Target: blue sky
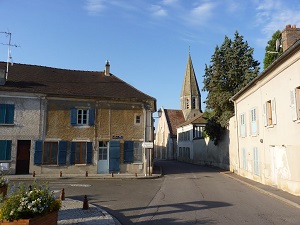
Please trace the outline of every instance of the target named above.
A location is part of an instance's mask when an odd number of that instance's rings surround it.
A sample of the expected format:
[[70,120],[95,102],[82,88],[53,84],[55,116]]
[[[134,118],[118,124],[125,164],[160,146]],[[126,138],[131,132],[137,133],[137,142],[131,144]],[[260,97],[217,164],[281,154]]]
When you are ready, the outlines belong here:
[[[169,109],[180,109],[180,94],[188,56],[189,48],[200,90],[203,86],[203,77],[205,64],[209,64],[216,45],[222,45],[225,35],[232,39],[236,29],[254,50],[254,58],[262,64],[266,44],[276,30],[282,30],[288,24],[300,26],[300,0],[294,0],[129,0],[4,0],[0,0],[0,32],[12,32],[12,43],[21,47],[11,47],[11,55],[14,62],[68,69],[98,71],[104,70],[106,60],[110,61],[112,73],[145,93],[157,99],[157,107],[163,107]],[[0,45],[0,61],[7,61],[7,45]],[[0,43],[7,44],[9,38],[4,34],[0,33]],[[202,92],[202,103],[206,97],[206,93]],[[206,105],[202,104],[203,110]]]

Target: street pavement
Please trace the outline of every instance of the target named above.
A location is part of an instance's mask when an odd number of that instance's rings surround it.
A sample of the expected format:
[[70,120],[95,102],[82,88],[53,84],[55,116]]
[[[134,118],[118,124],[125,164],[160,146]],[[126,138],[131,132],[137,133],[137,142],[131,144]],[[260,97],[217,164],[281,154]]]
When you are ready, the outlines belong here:
[[[59,212],[58,219],[58,224],[70,224],[93,225],[118,225],[120,224],[117,219],[113,217],[103,209],[92,204],[89,204],[89,209],[83,211],[83,201],[74,200],[67,198],[62,202],[62,207]],[[283,203],[300,209],[300,196],[296,196],[275,188],[270,186],[265,185],[248,179],[240,176],[234,173],[228,171],[224,171],[220,173],[230,178],[238,181],[260,192],[270,196],[279,200]],[[163,175],[159,173],[157,173],[150,176],[142,174],[114,174],[113,176],[110,174],[98,174],[80,177],[78,174],[66,175],[62,176],[52,175],[38,175],[38,174],[34,177],[31,175],[13,175],[5,176],[9,179],[14,180],[33,180],[66,179],[80,179],[78,178],[87,179],[153,179],[158,178]]]

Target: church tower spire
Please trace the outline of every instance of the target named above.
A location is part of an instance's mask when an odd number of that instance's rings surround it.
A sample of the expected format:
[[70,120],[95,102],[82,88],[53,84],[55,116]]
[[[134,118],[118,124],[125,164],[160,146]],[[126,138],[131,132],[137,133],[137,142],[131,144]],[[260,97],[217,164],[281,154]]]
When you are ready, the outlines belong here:
[[182,87],[181,96],[180,95],[181,109],[182,111],[186,120],[187,120],[197,115],[202,112],[201,107],[201,96],[198,85],[193,66],[190,54],[189,52],[188,59],[188,60],[185,73],[184,80]]

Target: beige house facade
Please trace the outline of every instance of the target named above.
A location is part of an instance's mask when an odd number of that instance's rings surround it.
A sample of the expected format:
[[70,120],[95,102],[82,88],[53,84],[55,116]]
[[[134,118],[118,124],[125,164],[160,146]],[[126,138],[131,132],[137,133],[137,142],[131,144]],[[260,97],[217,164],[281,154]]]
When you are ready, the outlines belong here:
[[[235,116],[231,119],[229,128],[230,146],[230,170],[240,175],[268,185],[271,185],[296,195],[300,195],[300,169],[298,160],[300,156],[300,143],[299,139],[300,129],[300,49],[299,32],[299,28],[288,26],[282,32],[284,53],[257,77],[231,99],[234,103],[235,107]],[[293,39],[292,43],[289,39]]]
[[[126,173],[149,174],[152,169],[149,150],[143,147],[143,142],[153,142],[152,113],[156,111],[156,99],[143,93],[110,73],[110,66],[107,61],[104,71],[99,72],[67,70],[40,66],[20,64],[15,63],[10,69],[7,80],[1,80],[0,91],[0,161],[2,169],[9,169],[10,174],[29,174],[34,172],[38,174],[83,174],[87,172],[91,174],[104,173]],[[5,68],[6,63],[0,63],[1,67]]]

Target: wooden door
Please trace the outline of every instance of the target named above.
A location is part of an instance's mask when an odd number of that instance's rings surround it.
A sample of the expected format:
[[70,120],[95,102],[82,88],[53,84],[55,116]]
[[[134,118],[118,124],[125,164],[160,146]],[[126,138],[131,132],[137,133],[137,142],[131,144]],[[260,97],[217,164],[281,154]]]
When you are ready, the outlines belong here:
[[30,157],[30,153],[31,141],[29,140],[18,140],[17,145],[17,151],[16,170],[16,174],[29,174]]

